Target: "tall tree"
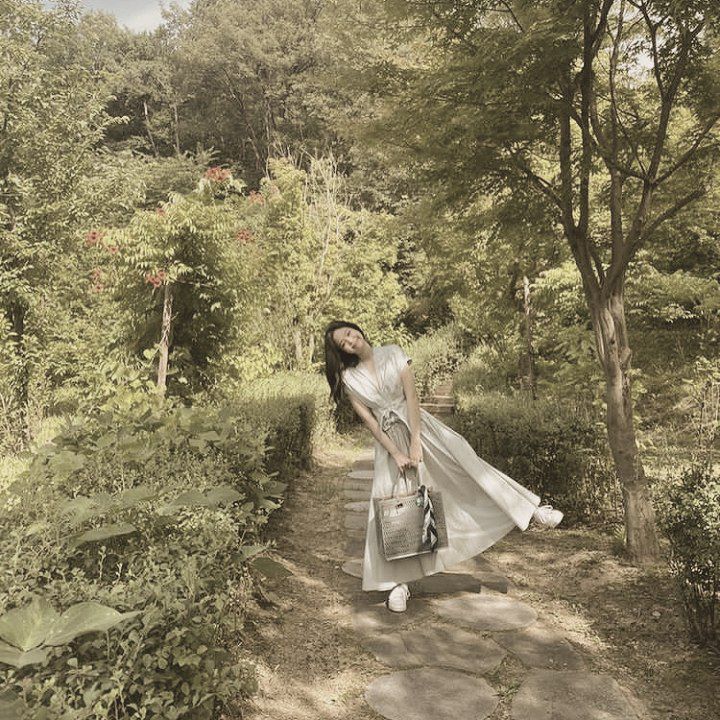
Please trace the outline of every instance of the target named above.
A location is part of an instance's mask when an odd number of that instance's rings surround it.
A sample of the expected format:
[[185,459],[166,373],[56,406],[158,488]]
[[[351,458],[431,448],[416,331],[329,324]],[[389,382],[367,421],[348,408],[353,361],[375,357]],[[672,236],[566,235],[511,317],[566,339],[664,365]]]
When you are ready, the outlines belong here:
[[598,359],[604,374],[609,440],[622,486],[629,556],[640,562],[652,561],[660,555],[652,505],[635,435],[630,379],[632,353],[625,318],[625,282],[629,267],[641,248],[651,252],[658,228],[704,196],[718,152],[717,124],[720,117],[720,90],[716,81],[719,64],[717,49],[718,5],[711,0],[541,0],[480,0],[443,2],[391,0],[385,4],[408,46],[415,48],[415,57],[375,67],[374,85],[380,75],[392,98],[376,125],[395,146],[423,161],[426,179],[443,183],[449,196],[471,198],[479,192],[498,193],[527,185],[548,205],[564,235],[581,277],[593,328]]

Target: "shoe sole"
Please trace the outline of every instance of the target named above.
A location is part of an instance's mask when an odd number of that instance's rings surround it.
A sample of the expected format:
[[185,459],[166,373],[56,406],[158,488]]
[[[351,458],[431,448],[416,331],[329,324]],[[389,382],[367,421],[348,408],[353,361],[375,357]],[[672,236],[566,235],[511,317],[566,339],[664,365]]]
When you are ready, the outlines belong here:
[[387,599],[385,601],[385,605],[387,609],[391,612],[398,613],[406,612],[407,608],[407,606],[405,609],[401,610],[394,610],[391,608],[389,606]]

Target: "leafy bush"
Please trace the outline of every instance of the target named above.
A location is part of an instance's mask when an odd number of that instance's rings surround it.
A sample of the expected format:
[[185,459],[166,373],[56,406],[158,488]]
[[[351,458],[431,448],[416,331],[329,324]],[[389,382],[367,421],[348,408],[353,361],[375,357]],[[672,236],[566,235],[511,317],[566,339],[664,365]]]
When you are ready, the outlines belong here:
[[524,396],[510,397],[494,391],[473,395],[460,394],[453,424],[481,457],[539,495],[543,501],[562,509],[568,524],[575,522],[610,522],[622,518],[621,493],[601,423],[580,407],[573,407],[546,400],[530,401]]
[[466,360],[454,376],[453,387],[457,393],[473,394],[478,392],[497,391],[507,390],[514,385],[518,374],[517,354],[504,352],[499,349],[485,343],[481,343],[470,352]]
[[701,644],[713,646],[720,651],[719,613],[720,597],[720,474],[711,461],[697,459],[672,476],[662,479],[653,487],[658,523],[669,540],[670,550],[669,564],[676,580],[690,637]]
[[419,397],[430,395],[437,385],[452,378],[453,374],[463,358],[463,354],[460,341],[457,336],[457,330],[454,325],[450,324],[418,339],[405,349],[408,355],[413,359],[413,370]]
[[[307,407],[298,401],[293,412],[266,414],[258,429],[250,405],[186,408],[151,393],[137,377],[99,404],[95,412],[70,419],[52,441],[29,454],[27,469],[0,494],[0,505],[6,509],[0,519],[0,612],[22,614],[43,603],[59,616],[80,603],[100,604],[125,620],[104,632],[95,627],[58,645],[45,645],[40,633],[25,643],[40,662],[8,663],[21,650],[0,624],[0,709],[16,718],[214,718],[232,699],[256,690],[255,668],[226,649],[241,642],[236,636],[258,575],[288,572],[262,554],[261,529],[278,506],[287,484],[271,477],[266,452],[267,437],[284,437],[283,451],[303,466],[302,454],[308,449]],[[284,435],[280,427],[289,419],[293,428]],[[275,462],[283,470],[291,465]]]
[[217,402],[226,403],[238,409],[239,413],[251,415],[256,427],[265,429],[267,433],[267,444],[266,467],[271,472],[279,472],[281,476],[290,476],[297,470],[310,468],[313,447],[323,447],[331,441],[335,433],[333,414],[334,403],[330,400],[328,386],[325,378],[316,373],[285,371],[243,383],[227,382],[217,387],[214,394]]

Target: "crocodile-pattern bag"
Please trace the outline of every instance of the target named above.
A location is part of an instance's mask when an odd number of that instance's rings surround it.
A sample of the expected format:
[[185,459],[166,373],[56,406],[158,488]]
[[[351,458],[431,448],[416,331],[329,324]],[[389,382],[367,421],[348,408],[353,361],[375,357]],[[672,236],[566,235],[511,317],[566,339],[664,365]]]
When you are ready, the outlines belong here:
[[[394,560],[434,552],[441,547],[446,547],[448,543],[447,533],[441,493],[420,483],[418,467],[411,467],[407,470],[402,470],[395,479],[392,496],[385,498],[373,498],[378,539],[386,560]],[[407,455],[409,452],[409,441],[407,429],[404,423],[398,420],[391,420],[383,428],[399,449]],[[401,475],[405,483],[406,493],[401,495],[395,495],[395,488]],[[414,479],[418,485],[417,490],[413,492],[406,492]]]

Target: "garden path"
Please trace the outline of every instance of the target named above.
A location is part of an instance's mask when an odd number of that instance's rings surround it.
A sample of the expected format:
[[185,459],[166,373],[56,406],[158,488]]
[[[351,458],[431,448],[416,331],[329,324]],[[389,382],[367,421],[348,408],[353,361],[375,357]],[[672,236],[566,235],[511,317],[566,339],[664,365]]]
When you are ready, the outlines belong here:
[[523,588],[498,569],[494,559],[499,545],[510,545],[522,535],[561,532],[530,529],[521,534],[515,530],[490,550],[445,572],[409,584],[411,593],[406,613],[392,613],[384,607],[385,592],[362,592],[360,576],[372,472],[372,453],[362,432],[351,446],[329,448],[319,456],[317,472],[296,484],[269,531],[277,540],[283,563],[294,573],[288,579],[269,583],[264,617],[259,615],[248,643],[260,668],[260,690],[242,708],[242,720],[379,720],[438,720],[463,718],[505,720],[648,720],[651,716],[619,676],[603,671],[603,662],[596,662],[593,640],[567,626]]

